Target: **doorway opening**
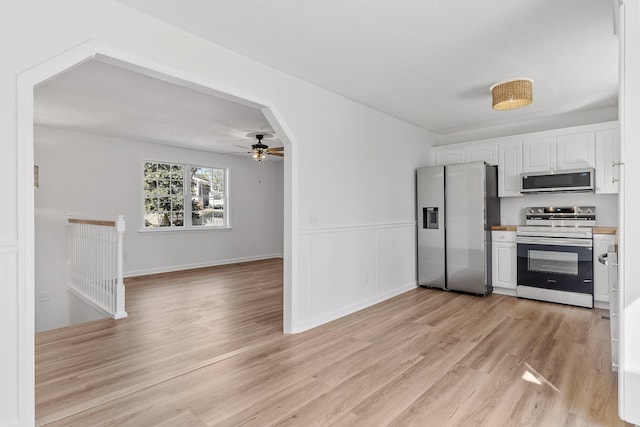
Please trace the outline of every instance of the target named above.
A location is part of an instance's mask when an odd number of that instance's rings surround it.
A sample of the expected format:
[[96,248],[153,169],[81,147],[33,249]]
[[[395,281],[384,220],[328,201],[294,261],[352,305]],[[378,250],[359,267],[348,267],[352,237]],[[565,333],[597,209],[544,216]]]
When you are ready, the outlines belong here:
[[89,42],[67,52],[20,75],[18,80],[19,118],[18,116],[20,212],[19,237],[19,255],[20,261],[19,280],[23,291],[20,297],[20,326],[19,357],[23,361],[19,374],[21,413],[33,413],[34,401],[34,351],[33,336],[35,329],[34,303],[35,299],[34,282],[35,259],[34,204],[33,174],[34,144],[34,90],[40,84],[72,68],[91,60],[97,60],[181,86],[186,87],[258,109],[262,112],[275,133],[279,135],[287,153],[284,160],[283,229],[283,304],[282,329],[286,334],[292,331],[291,277],[292,252],[294,230],[293,223],[294,216],[292,182],[292,175],[295,152],[287,135],[286,128],[282,119],[269,103],[247,99],[246,95],[239,96],[217,89],[215,85],[197,76],[176,75],[173,68],[115,52],[93,43]]

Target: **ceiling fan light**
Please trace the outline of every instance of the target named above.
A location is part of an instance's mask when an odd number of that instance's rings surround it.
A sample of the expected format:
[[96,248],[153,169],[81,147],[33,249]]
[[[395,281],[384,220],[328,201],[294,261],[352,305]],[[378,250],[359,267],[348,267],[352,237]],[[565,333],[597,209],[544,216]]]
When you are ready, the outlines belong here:
[[515,109],[527,106],[531,104],[533,100],[532,91],[533,80],[524,78],[514,80],[499,82],[490,87],[490,90],[492,94],[492,107],[496,110],[508,110]]

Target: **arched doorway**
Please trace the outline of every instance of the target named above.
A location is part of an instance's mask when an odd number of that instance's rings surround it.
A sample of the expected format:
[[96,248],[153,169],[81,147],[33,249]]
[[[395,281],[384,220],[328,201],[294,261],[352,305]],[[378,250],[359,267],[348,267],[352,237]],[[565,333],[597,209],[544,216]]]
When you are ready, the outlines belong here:
[[214,83],[176,71],[179,67],[173,67],[169,64],[161,64],[112,49],[94,42],[88,42],[61,54],[18,76],[18,156],[19,222],[18,226],[19,262],[18,280],[20,289],[18,297],[19,325],[18,357],[21,362],[18,374],[20,414],[32,414],[29,418],[33,419],[34,405],[34,257],[35,237],[34,233],[33,168],[34,144],[34,88],[41,83],[75,66],[91,59],[96,59],[176,84],[181,85],[261,109],[270,124],[280,137],[289,155],[285,156],[284,173],[284,231],[283,242],[284,250],[283,329],[286,334],[293,331],[294,308],[292,302],[292,270],[295,239],[295,166],[296,150],[292,146],[287,127],[276,108],[267,101],[245,94],[236,94],[231,90],[225,90]]

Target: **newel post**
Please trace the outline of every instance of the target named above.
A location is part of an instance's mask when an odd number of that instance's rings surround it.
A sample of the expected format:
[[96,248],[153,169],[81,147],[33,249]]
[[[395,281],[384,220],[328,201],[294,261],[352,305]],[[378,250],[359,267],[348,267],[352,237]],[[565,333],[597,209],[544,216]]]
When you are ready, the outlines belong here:
[[125,310],[125,288],[123,278],[123,241],[125,229],[125,220],[123,215],[118,215],[116,222],[117,250],[117,272],[116,295],[116,309],[114,319],[118,319],[127,317],[127,313]]

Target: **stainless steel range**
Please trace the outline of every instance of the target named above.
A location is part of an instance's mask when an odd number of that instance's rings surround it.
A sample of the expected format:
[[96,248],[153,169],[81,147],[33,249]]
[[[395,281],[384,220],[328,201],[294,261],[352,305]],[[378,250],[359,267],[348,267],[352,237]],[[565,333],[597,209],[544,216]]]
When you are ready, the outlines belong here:
[[574,207],[531,207],[526,209],[526,225],[518,227],[516,232],[517,254],[517,295],[520,297],[593,308],[593,251],[592,228],[596,223],[596,210],[594,206]]

